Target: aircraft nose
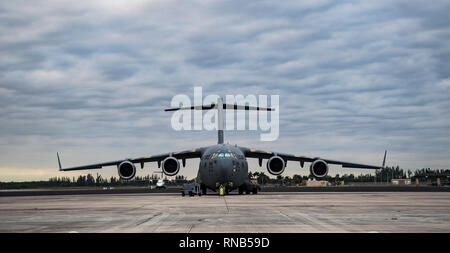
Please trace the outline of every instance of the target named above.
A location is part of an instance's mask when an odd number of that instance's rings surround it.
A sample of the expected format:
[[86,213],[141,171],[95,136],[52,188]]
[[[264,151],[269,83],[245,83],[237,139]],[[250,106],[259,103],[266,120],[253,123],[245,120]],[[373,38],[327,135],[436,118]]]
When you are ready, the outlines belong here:
[[230,159],[218,159],[216,166],[216,168],[219,178],[220,181],[227,182],[231,173],[232,167],[232,160]]

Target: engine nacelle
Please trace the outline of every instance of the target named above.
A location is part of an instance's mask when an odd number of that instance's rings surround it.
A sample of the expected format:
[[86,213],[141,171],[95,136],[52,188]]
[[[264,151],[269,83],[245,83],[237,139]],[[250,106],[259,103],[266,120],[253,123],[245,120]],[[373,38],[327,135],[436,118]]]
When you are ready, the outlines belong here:
[[267,169],[270,174],[275,175],[279,175],[283,173],[285,168],[285,160],[278,156],[273,156],[268,160],[267,165]]
[[134,164],[129,161],[124,161],[118,165],[118,173],[120,177],[121,178],[127,180],[131,179],[135,176],[136,172],[136,168]]
[[172,157],[166,157],[162,162],[162,170],[166,176],[173,176],[177,174],[178,173],[180,168],[180,164],[178,160],[176,158]]
[[310,166],[310,172],[314,177],[319,178],[325,177],[328,173],[328,165],[325,161],[318,159],[319,160],[315,160]]

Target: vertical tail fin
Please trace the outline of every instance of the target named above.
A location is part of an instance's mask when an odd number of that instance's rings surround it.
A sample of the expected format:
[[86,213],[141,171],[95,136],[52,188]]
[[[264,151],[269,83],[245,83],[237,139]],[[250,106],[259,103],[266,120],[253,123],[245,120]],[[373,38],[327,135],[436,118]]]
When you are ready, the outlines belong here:
[[219,97],[217,101],[218,119],[218,144],[222,144],[224,143],[224,139],[223,122],[223,102],[221,97]]

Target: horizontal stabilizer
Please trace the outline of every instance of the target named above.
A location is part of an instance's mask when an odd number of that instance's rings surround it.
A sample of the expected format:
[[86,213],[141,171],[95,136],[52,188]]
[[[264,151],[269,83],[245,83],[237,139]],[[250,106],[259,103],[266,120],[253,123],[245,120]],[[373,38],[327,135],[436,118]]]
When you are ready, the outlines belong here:
[[224,144],[223,129],[223,110],[245,110],[268,111],[275,111],[275,108],[269,108],[254,106],[246,105],[228,104],[224,104],[222,98],[218,97],[217,103],[208,105],[192,106],[184,107],[180,107],[165,109],[165,111],[191,110],[209,110],[214,109],[218,111],[218,144]]
[[[248,110],[267,111],[275,111],[275,109],[273,108],[258,107],[246,105],[228,104],[223,104],[223,109],[226,110]],[[216,109],[216,104],[209,104],[211,105],[194,106],[186,107],[182,107],[165,109],[165,111],[189,110],[207,110]]]
[[181,107],[165,109],[165,111],[169,111],[186,110],[208,110],[213,109],[215,108],[215,104],[210,104],[212,105],[193,106],[187,107]]

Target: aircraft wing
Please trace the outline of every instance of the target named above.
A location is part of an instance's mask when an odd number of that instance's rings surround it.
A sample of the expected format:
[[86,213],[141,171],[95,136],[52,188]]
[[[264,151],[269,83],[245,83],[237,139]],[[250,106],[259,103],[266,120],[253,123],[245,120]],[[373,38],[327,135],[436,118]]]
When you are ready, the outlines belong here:
[[351,168],[372,169],[380,169],[385,166],[386,152],[385,150],[384,158],[382,166],[371,165],[361,164],[336,160],[326,159],[318,157],[313,157],[315,158],[305,156],[295,155],[283,153],[278,153],[274,152],[251,149],[243,147],[240,147],[246,157],[252,158],[256,158],[260,159],[260,167],[262,162],[261,159],[268,159],[274,155],[278,155],[286,161],[299,161],[302,168],[305,161],[306,162],[313,162],[316,160],[322,160],[329,164],[340,165],[344,168]]
[[182,159],[184,164],[185,159],[200,158],[204,149],[205,148],[199,148],[197,149],[187,150],[179,152],[168,153],[151,156],[136,158],[128,158],[120,160],[105,162],[87,165],[73,167],[67,168],[62,168],[58,152],[57,156],[59,168],[60,171],[86,170],[93,169],[100,169],[107,166],[116,166],[125,161],[129,161],[133,163],[140,163],[142,168],[144,163],[151,162],[157,162],[159,163],[166,158],[171,156],[177,159]]

